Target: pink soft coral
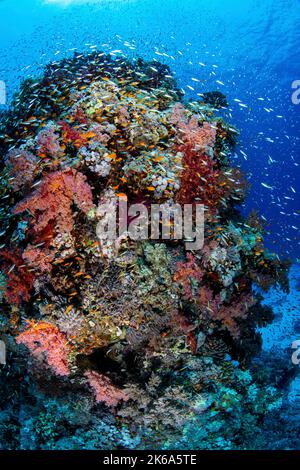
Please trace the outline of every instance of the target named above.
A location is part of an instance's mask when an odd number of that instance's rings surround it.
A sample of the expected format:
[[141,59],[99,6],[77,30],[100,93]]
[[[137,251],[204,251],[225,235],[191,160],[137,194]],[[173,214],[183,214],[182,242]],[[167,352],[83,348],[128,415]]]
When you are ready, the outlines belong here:
[[14,149],[9,152],[5,158],[5,162],[10,178],[9,182],[14,191],[19,191],[25,189],[31,185],[34,180],[35,176],[35,172],[37,168],[37,158],[31,153],[27,151],[20,149]]
[[186,108],[180,103],[176,103],[174,107],[172,109],[170,118],[170,122],[176,126],[178,126],[183,122],[187,123],[187,115]]
[[53,370],[56,375],[64,376],[68,376],[70,373],[68,362],[68,357],[70,352],[70,348],[65,335],[60,332],[58,328],[50,323],[42,322],[35,323],[33,322],[30,327],[18,336],[16,340],[17,344],[24,344],[30,351],[33,356],[42,361],[45,359],[49,367]]
[[179,136],[183,143],[192,145],[193,148],[198,151],[208,151],[214,147],[216,139],[216,129],[209,122],[205,122],[201,125],[197,116],[193,115],[190,119],[188,119],[185,108],[180,104],[178,104],[173,107],[171,118],[171,122],[176,126]]
[[94,371],[89,370],[84,374],[88,381],[89,386],[94,390],[96,401],[97,403],[101,402],[105,403],[108,407],[114,407],[118,405],[122,401],[126,401],[129,399],[125,393],[121,390],[112,384],[111,380],[107,377]]
[[93,208],[92,195],[91,189],[86,180],[85,176],[71,168],[64,171],[59,171],[48,175],[43,179],[39,188],[29,197],[17,204],[14,211],[17,214],[28,211],[35,217],[35,222],[33,229],[35,233],[45,230],[49,225],[54,224],[58,232],[63,233],[70,233],[74,225],[72,206],[74,202],[80,210],[86,213]]
[[48,155],[54,157],[58,157],[61,152],[59,137],[55,132],[55,128],[54,125],[50,125],[44,129],[38,134],[37,139],[37,143],[38,153],[42,156]]
[[43,249],[35,247],[29,244],[25,249],[22,255],[23,259],[27,265],[33,268],[40,273],[47,273],[51,272],[52,267],[52,263],[55,257],[55,251],[43,246]]
[[203,151],[207,151],[214,147],[215,143],[216,135],[216,131],[209,122],[204,122],[202,126],[199,125],[198,118],[194,115],[187,124],[183,123],[180,124],[180,130],[182,137],[183,142],[194,145],[195,150]]
[[244,295],[227,305],[222,302],[221,294],[214,296],[212,291],[209,288],[203,287],[200,290],[200,307],[212,320],[219,321],[222,329],[227,330],[234,339],[238,339],[241,334],[240,326],[237,320],[242,320],[247,318],[249,314],[249,311],[258,301],[253,297],[251,293]]

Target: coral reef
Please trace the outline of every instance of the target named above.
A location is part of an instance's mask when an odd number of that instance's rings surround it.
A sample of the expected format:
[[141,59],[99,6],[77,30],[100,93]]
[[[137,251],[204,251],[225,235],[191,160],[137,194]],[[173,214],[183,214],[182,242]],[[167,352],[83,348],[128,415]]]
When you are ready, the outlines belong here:
[[[251,447],[265,417],[277,412],[281,403],[280,393],[269,385],[260,385],[248,370],[251,359],[260,348],[260,337],[255,328],[269,322],[272,315],[255,292],[255,284],[266,289],[279,284],[287,289],[288,262],[281,261],[263,247],[264,229],[257,215],[244,219],[237,208],[247,195],[247,183],[240,169],[232,166],[231,159],[238,132],[214,113],[214,108],[226,106],[226,97],[207,93],[202,101],[185,103],[167,67],[157,62],[133,61],[93,53],[63,60],[49,65],[40,79],[26,81],[0,124],[1,154],[0,218],[5,221],[0,252],[1,336],[9,343],[11,371],[3,367],[0,372],[0,381],[5,382],[0,401],[9,396],[0,418],[7,428],[3,446],[16,449],[133,448],[237,449]],[[204,205],[205,221],[205,244],[200,250],[188,251],[184,240],[132,240],[124,230],[115,241],[99,240],[97,229],[99,222],[109,221],[114,209],[120,210],[118,196],[129,204]],[[22,376],[18,398],[11,392],[12,384]],[[108,203],[109,213],[103,213],[99,204]]]

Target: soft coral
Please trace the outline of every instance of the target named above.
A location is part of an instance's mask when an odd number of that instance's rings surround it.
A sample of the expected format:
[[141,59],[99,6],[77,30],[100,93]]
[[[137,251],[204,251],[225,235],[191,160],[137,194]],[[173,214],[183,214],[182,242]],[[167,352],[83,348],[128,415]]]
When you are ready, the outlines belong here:
[[183,164],[184,169],[182,173],[179,194],[178,192],[177,199],[180,204],[190,204],[196,202],[206,205],[212,210],[216,210],[221,198],[224,194],[224,189],[218,185],[219,176],[219,172],[211,158],[203,152],[195,150],[194,144],[186,143],[179,149],[184,153]]
[[174,281],[182,288],[183,292],[183,297],[188,300],[192,300],[193,296],[193,284],[201,281],[203,277],[203,273],[197,263],[195,258],[191,253],[187,253],[187,262],[181,262],[177,263],[175,272],[174,277]]
[[53,370],[56,375],[64,376],[68,376],[70,372],[68,363],[68,359],[70,351],[66,336],[62,333],[59,330],[56,326],[46,322],[40,322],[36,323],[32,322],[29,327],[16,338],[17,344],[24,344],[30,351],[33,356],[40,360],[46,360],[49,367]]
[[87,370],[84,375],[87,379],[89,386],[93,389],[97,403],[101,402],[105,403],[108,407],[113,407],[117,406],[120,401],[126,401],[130,398],[124,392],[112,384],[111,380],[107,377],[92,370]]
[[[14,212],[17,214],[27,211],[35,218],[31,222],[31,233],[33,236],[34,245],[28,244],[23,253],[23,258],[27,264],[31,266],[41,273],[51,271],[51,264],[63,242],[64,238],[71,239],[74,226],[74,218],[73,205],[75,204],[83,213],[87,214],[89,210],[93,208],[92,193],[84,175],[72,169],[67,169],[47,175],[42,181],[39,188],[33,194],[16,205]],[[60,239],[59,243],[55,240],[55,235],[58,235]]]
[[241,328],[238,320],[245,320],[250,313],[252,307],[257,303],[257,299],[255,299],[251,293],[244,295],[242,295],[238,298],[234,299],[229,303],[223,302],[221,294],[214,295],[213,291],[208,288],[209,287],[201,286],[199,293],[199,302],[201,310],[212,320],[220,322],[221,329],[229,332],[233,339],[239,339],[241,334]]
[[14,212],[17,214],[28,211],[35,217],[35,224],[33,227],[34,232],[38,233],[46,229],[54,221],[58,232],[63,233],[71,233],[74,223],[72,208],[73,203],[86,214],[93,206],[91,187],[88,184],[84,175],[72,169],[66,169],[66,170],[48,174],[42,181],[39,189],[30,196],[16,205]]

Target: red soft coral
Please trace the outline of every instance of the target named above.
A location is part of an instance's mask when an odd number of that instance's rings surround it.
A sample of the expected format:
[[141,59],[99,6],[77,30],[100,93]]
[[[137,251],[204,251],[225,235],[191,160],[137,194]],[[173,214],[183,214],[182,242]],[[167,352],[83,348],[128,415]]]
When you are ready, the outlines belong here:
[[193,283],[201,282],[202,278],[203,278],[203,274],[200,268],[197,264],[195,257],[191,253],[187,253],[187,262],[181,262],[177,263],[176,267],[176,271],[174,275],[174,281],[182,288],[183,292],[183,297],[188,300],[192,300],[193,296]]
[[248,318],[250,308],[256,304],[257,300],[250,294],[249,294],[233,302],[229,305],[224,305],[218,310],[212,314],[212,318],[215,318],[221,322],[223,329],[227,329],[231,335],[234,339],[238,339],[241,334],[241,330],[237,321],[235,320],[242,320]]
[[86,145],[87,141],[87,139],[85,135],[75,128],[71,127],[68,123],[64,121],[60,121],[59,124],[61,127],[62,131],[62,135],[64,143],[68,144],[69,143],[73,144],[76,148],[80,148],[82,146]]
[[30,299],[30,293],[32,289],[35,278],[33,274],[24,263],[20,250],[17,250],[13,253],[7,250],[3,250],[0,252],[1,268],[7,278],[6,282],[6,286],[3,294],[4,296],[10,304],[20,305],[22,301],[28,302]]
[[196,336],[195,331],[197,327],[192,323],[182,314],[178,312],[174,312],[170,319],[170,325],[174,333],[178,335],[184,334],[186,338],[186,344],[190,347],[192,354],[196,354],[197,350],[197,340]]
[[224,189],[218,185],[219,171],[215,169],[213,160],[204,153],[200,153],[195,150],[194,146],[189,143],[182,146],[180,150],[184,153],[183,162],[184,169],[182,173],[179,191],[177,197],[177,201],[181,204],[190,204],[196,202],[206,205],[212,210],[216,210],[219,203],[224,194]]
[[39,322],[37,323],[31,323],[30,327],[18,336],[16,340],[17,344],[24,344],[30,351],[32,355],[41,361],[46,361],[48,366],[51,368],[56,375],[64,376],[68,376],[70,373],[68,361],[70,350],[66,337],[63,333],[60,332],[58,328],[50,323],[44,322]]
[[88,381],[89,386],[93,389],[97,403],[101,402],[105,403],[108,407],[114,407],[118,405],[122,401],[126,401],[129,399],[125,393],[121,390],[112,384],[111,380],[107,377],[94,371],[89,370],[84,374]]
[[189,119],[183,106],[180,104],[174,107],[172,111],[171,122],[176,126],[178,139],[177,151],[183,152],[183,165],[184,169],[181,176],[181,180],[180,189],[177,196],[177,201],[181,204],[190,204],[196,202],[203,204],[207,206],[214,211],[219,202],[224,192],[218,184],[219,174],[217,164],[213,159],[213,151],[216,141],[216,128],[208,122],[200,123],[198,117],[194,115]]

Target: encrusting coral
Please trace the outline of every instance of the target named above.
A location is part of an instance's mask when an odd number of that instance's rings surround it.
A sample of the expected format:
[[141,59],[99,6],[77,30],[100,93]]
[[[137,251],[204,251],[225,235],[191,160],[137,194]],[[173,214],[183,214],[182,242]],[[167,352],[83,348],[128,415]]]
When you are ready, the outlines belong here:
[[[31,380],[43,393],[53,382],[59,404],[60,388],[87,400],[90,410],[95,406],[94,397],[102,414],[95,429],[108,424],[117,441],[109,444],[116,447],[126,439],[130,446],[188,446],[192,427],[202,428],[203,442],[209,449],[209,434],[219,435],[229,416],[242,415],[245,401],[255,429],[264,412],[253,411],[258,395],[263,410],[278,402],[276,392],[256,388],[254,380],[228,359],[229,355],[247,366],[252,351],[244,351],[250,344],[255,352],[260,342],[254,326],[270,320],[252,289],[255,283],[268,287],[277,283],[287,286],[286,277],[288,266],[264,248],[262,226],[256,216],[244,220],[237,208],[247,194],[247,183],[240,169],[231,167],[230,159],[238,133],[222,119],[215,116],[210,100],[185,103],[167,67],[157,62],[129,61],[96,54],[80,55],[49,65],[40,79],[25,82],[12,107],[2,119],[1,127],[2,141],[1,219],[6,217],[6,228],[1,234],[1,265],[2,333],[14,346],[14,354],[20,358],[25,351],[33,357]],[[96,208],[101,201],[113,204],[114,197],[150,207],[151,203],[203,204],[205,211],[205,243],[201,250],[186,251],[185,240],[132,240],[125,232],[112,245],[97,238],[97,225],[103,214]],[[238,448],[235,436],[240,432],[236,428],[232,435],[223,435],[229,448]],[[51,438],[52,446],[60,446],[56,430]],[[38,436],[45,435],[44,428],[37,436],[36,447],[42,446]],[[91,428],[87,434],[94,443],[95,436]],[[253,397],[247,389],[247,383],[253,386]],[[43,371],[47,371],[49,378],[46,386]]]

